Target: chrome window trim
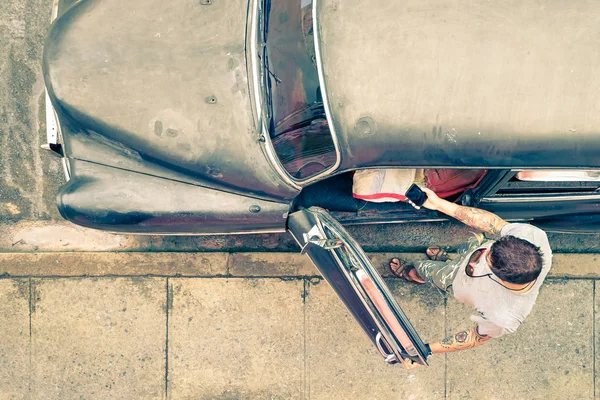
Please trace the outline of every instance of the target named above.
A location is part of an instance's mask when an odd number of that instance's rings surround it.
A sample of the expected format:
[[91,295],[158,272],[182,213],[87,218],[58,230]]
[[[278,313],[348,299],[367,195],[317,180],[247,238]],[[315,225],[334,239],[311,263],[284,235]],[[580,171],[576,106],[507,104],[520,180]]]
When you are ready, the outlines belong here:
[[[55,110],[51,102],[47,87],[44,84],[45,98],[46,128],[47,145],[64,143],[62,132],[59,120]],[[70,168],[68,160],[63,149],[63,154],[61,161],[64,175],[67,182],[70,180]],[[58,15],[59,0],[53,0],[52,6],[50,23],[52,24],[57,19]]]
[[[525,182],[600,182],[600,170],[596,169],[577,170],[561,169],[545,169],[543,170],[521,170],[517,171],[515,178],[520,181]],[[525,173],[542,174],[548,175],[545,177],[523,177],[518,175],[525,172]],[[557,174],[554,176],[551,174]]]
[[[50,100],[47,88],[44,85],[45,93],[45,101],[46,123],[46,128],[47,144],[58,144],[58,130],[60,129],[58,125],[58,120],[53,106]],[[59,0],[53,0],[50,22],[52,24],[57,17],[58,13],[58,4]]]
[[483,198],[480,203],[496,203],[519,202],[534,202],[557,201],[562,201],[591,200],[596,200],[600,199],[600,191],[596,194],[574,195],[558,195],[541,197],[529,197],[531,196],[523,197],[512,196],[510,197],[497,197]]
[[336,162],[330,167],[316,175],[302,180],[292,177],[282,165],[276,153],[262,115],[262,108],[260,82],[258,67],[258,5],[261,0],[255,0],[253,5],[252,16],[251,38],[250,42],[253,78],[254,93],[256,106],[256,110],[260,132],[261,139],[264,139],[264,147],[269,160],[277,172],[284,181],[299,190],[304,186],[325,176],[336,170],[341,165],[341,156],[338,139],[335,130],[330,110],[322,65],[322,58],[320,50],[318,25],[316,15],[317,0],[312,0],[312,10],[314,42],[317,70],[323,103],[330,133],[334,146],[336,154]]
[[46,129],[46,142],[49,144],[58,144],[58,125],[56,116],[55,111],[50,99],[47,88],[45,88],[45,97]]
[[264,137],[264,148],[268,158],[277,173],[284,181],[295,189],[300,190],[300,186],[292,180],[283,167],[275,153],[262,113],[262,99],[260,87],[260,81],[258,67],[258,53],[257,49],[258,41],[258,5],[261,0],[255,0],[253,4],[251,28],[251,37],[250,42],[254,92],[256,113],[257,114],[259,134],[262,140]]

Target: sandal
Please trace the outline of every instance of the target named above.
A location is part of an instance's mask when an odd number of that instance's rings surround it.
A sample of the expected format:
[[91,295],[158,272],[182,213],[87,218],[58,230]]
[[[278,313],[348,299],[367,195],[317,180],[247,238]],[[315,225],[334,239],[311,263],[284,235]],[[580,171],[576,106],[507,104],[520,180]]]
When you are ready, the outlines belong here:
[[448,254],[445,250],[438,246],[431,246],[426,250],[426,254],[429,260],[436,261],[441,261],[445,262],[450,260],[450,258]]
[[409,282],[413,283],[422,284],[427,283],[424,279],[419,276],[418,272],[412,264],[406,265],[401,262],[398,258],[393,258],[390,262],[390,269],[394,275]]

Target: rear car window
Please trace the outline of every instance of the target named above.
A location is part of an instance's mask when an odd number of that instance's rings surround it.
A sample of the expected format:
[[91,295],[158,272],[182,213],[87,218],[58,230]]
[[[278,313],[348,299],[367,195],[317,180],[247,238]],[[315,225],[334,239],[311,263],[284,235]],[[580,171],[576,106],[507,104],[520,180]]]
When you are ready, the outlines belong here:
[[497,190],[496,195],[517,195],[540,194],[575,194],[600,193],[600,170],[526,170],[516,172],[504,185]]
[[516,174],[516,179],[523,181],[552,182],[555,181],[600,181],[600,170],[529,170],[527,171],[521,171]]
[[302,180],[321,173],[334,165],[337,157],[336,150],[325,113],[319,82],[315,54],[311,2],[289,1],[274,1],[264,0],[263,39],[266,43],[262,53],[264,69],[263,76],[267,100],[266,105],[269,121],[269,134],[277,156],[288,173],[294,178]]

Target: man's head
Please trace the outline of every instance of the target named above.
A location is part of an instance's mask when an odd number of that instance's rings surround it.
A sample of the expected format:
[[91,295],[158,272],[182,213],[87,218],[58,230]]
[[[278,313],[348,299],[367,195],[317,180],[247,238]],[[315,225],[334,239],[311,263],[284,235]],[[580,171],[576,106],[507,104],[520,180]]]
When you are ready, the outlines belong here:
[[517,284],[524,284],[534,281],[539,275],[542,269],[542,256],[539,247],[525,240],[511,236],[504,236],[492,244],[490,251],[490,267],[493,273],[501,279],[507,282]]

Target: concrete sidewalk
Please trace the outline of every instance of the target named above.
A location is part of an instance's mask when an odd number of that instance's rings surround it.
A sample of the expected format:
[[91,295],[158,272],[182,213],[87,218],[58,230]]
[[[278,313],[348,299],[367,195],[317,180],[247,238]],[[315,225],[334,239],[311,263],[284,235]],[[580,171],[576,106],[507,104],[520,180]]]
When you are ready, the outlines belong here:
[[[156,399],[469,399],[557,399],[595,398],[598,327],[596,313],[600,301],[594,288],[600,276],[600,258],[596,255],[555,255],[553,272],[541,292],[536,307],[518,332],[471,351],[430,358],[431,367],[408,371],[399,366],[386,366],[366,336],[307,259],[294,253],[0,253],[0,382],[0,399]],[[428,287],[412,285],[388,276],[388,284],[423,339],[431,342],[469,326],[470,309]],[[383,273],[390,254],[370,254]],[[404,260],[423,256],[412,254],[401,254]]]

